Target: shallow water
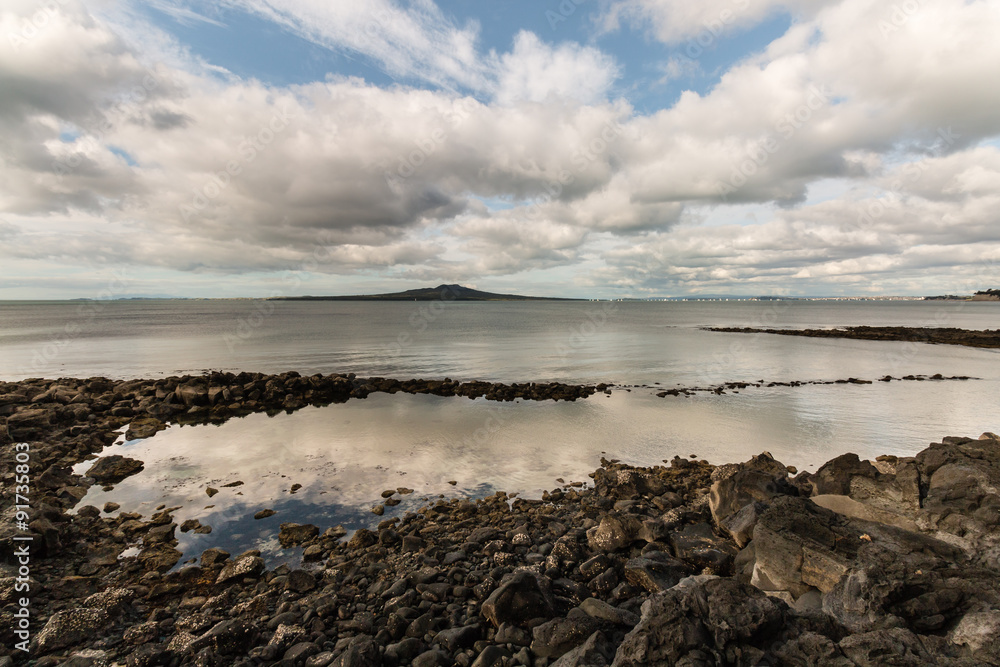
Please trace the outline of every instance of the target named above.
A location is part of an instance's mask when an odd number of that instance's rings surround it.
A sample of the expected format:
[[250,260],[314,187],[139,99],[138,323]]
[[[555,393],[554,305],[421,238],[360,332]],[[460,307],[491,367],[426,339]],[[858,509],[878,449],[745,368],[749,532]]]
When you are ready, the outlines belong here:
[[[735,393],[659,398],[647,387],[569,403],[527,402],[500,403],[454,397],[374,394],[367,399],[273,416],[256,414],[217,426],[173,426],[151,438],[109,447],[104,454],[118,453],[145,461],[146,469],[105,493],[95,486],[80,505],[119,502],[122,511],[137,511],[148,517],[158,505],[182,506],[175,516],[178,523],[193,517],[214,528],[211,535],[180,534],[180,548],[188,557],[214,545],[235,552],[261,547],[272,564],[296,560],[297,552],[280,550],[276,537],[280,522],[314,523],[322,529],[342,523],[350,531],[414,509],[436,495],[478,497],[502,490],[534,497],[561,485],[556,480],[588,482],[602,455],[645,466],[692,453],[713,463],[739,461],[766,450],[786,464],[808,471],[846,450],[868,459],[880,454],[912,455],[946,433],[977,435],[981,430],[996,429],[1000,406],[996,381],[980,387],[992,391],[978,406],[950,398],[950,388],[961,382],[893,382],[889,384],[751,388]],[[370,508],[381,501],[381,490],[409,487],[416,492],[378,518]],[[255,522],[252,515],[265,507],[278,511],[275,516]],[[209,485],[221,491],[210,499],[204,491]],[[889,414],[882,409],[887,403],[898,407]],[[303,485],[294,495],[288,492],[295,483]],[[238,481],[244,484],[226,489],[222,485]],[[968,431],[968,424],[978,424],[979,431]]]

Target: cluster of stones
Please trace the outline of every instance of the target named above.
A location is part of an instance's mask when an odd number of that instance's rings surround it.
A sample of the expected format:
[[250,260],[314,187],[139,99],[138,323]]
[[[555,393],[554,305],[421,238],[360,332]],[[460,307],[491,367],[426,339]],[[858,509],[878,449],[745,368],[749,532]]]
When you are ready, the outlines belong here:
[[[764,387],[797,387],[813,385],[835,385],[839,384],[870,385],[874,381],[852,377],[847,379],[800,381],[774,381],[766,382],[762,380],[755,382],[726,382],[712,387],[678,387],[656,392],[656,396],[663,398],[669,396],[688,396],[703,393],[725,394],[728,390],[736,393],[749,387],[759,388]],[[931,375],[908,375],[897,378],[889,375],[879,378],[878,382],[907,381],[967,381],[975,378],[968,376],[955,376],[947,377],[940,374]]]
[[[0,401],[9,434],[22,441],[20,428],[35,428],[31,448],[39,464],[38,503],[33,506],[32,612],[37,625],[29,656],[13,652],[14,569],[5,564],[0,582],[0,664],[68,665],[266,665],[428,667],[436,665],[557,667],[665,665],[1000,665],[1000,437],[947,438],[911,458],[882,457],[871,463],[848,453],[810,473],[796,474],[766,453],[740,464],[720,466],[676,458],[664,466],[638,468],[603,459],[590,488],[564,484],[534,501],[499,493],[479,500],[444,500],[348,535],[344,530],[285,522],[278,537],[283,547],[303,547],[303,565],[267,570],[259,552],[205,551],[197,563],[177,569],[175,508],[162,508],[149,518],[123,513],[111,518],[89,505],[69,514],[85,484],[65,467],[106,443],[120,417],[107,412],[151,397],[144,389],[125,391],[115,384],[92,387],[106,406],[97,420],[68,420],[82,402],[66,391],[56,400]],[[141,463],[121,458],[104,463],[93,481],[112,484],[140,469]],[[32,424],[11,418],[39,408],[49,411],[50,421]],[[49,383],[46,387],[84,387],[91,381]],[[10,547],[10,521],[4,520],[0,540]],[[134,556],[124,550],[138,540],[143,548]],[[264,407],[266,392],[252,399]]]
[[1000,348],[1000,329],[990,330],[970,330],[958,328],[938,327],[887,327],[855,326],[832,329],[779,329],[715,327],[705,329],[716,332],[757,334],[756,333],[825,338],[843,338],[869,340],[958,345],[987,348]]

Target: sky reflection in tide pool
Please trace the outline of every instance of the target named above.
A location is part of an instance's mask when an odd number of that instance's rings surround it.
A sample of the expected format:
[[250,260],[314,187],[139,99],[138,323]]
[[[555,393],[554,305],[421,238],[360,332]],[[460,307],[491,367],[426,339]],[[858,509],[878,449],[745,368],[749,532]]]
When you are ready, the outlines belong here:
[[[234,553],[260,547],[271,565],[299,559],[299,550],[280,550],[276,537],[281,522],[314,523],[322,530],[342,523],[348,530],[375,526],[380,520],[414,510],[436,495],[479,497],[501,490],[535,497],[560,485],[555,478],[586,482],[603,455],[646,466],[693,453],[714,463],[738,462],[766,449],[783,462],[807,471],[848,450],[870,459],[880,454],[910,455],[946,435],[978,436],[981,431],[1000,430],[1000,384],[995,379],[964,382],[903,382],[748,389],[723,395],[657,398],[654,389],[639,388],[572,402],[495,402],[453,397],[374,394],[367,399],[273,416],[256,414],[217,426],[173,426],[151,438],[108,447],[103,455],[120,454],[145,461],[145,469],[106,492],[95,486],[79,506],[116,501],[123,511],[137,511],[147,517],[160,505],[181,506],[174,516],[178,523],[193,517],[214,528],[212,534],[177,533],[186,559],[217,545]],[[382,489],[413,488],[402,504],[379,517],[369,511],[380,502]],[[257,521],[252,515],[265,508],[277,510],[275,516]],[[208,485],[220,490],[213,498],[206,495]],[[303,485],[294,495],[289,492],[293,484]],[[223,487],[240,480],[240,487]]]

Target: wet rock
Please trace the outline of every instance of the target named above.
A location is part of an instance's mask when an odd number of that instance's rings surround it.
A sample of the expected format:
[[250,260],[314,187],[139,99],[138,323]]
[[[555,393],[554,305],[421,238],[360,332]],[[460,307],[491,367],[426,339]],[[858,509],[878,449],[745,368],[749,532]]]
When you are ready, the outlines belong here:
[[261,520],[267,518],[276,514],[275,510],[269,509],[265,509],[259,511],[255,513],[253,518],[256,520]]
[[207,487],[206,490],[206,494],[210,497],[212,497],[218,493],[219,493],[218,489],[216,489],[212,487]]
[[146,417],[133,420],[130,424],[125,436],[126,440],[142,439],[150,437],[159,431],[166,429],[166,424],[154,417]]
[[96,463],[88,470],[86,474],[101,483],[116,483],[141,471],[144,466],[143,462],[118,455],[111,455],[98,459]]
[[278,538],[281,546],[286,548],[300,545],[311,540],[319,535],[319,528],[311,524],[281,523]]

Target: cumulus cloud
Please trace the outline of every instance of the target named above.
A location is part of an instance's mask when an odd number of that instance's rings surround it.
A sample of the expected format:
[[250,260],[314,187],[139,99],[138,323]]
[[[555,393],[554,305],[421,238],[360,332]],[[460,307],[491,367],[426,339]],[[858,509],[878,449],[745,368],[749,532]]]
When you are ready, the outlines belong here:
[[[685,91],[671,107],[641,114],[613,94],[623,68],[596,46],[547,43],[529,31],[518,34],[506,53],[482,53],[476,24],[457,25],[428,0],[401,6],[385,0],[359,5],[282,0],[239,0],[235,5],[316,42],[365,54],[399,76],[435,83],[432,87],[382,86],[344,77],[283,88],[213,70],[126,11],[121,24],[69,0],[50,11],[43,27],[26,36],[36,3],[13,0],[0,9],[0,33],[20,37],[0,42],[0,213],[1,254],[21,262],[102,260],[196,272],[274,271],[303,267],[324,273],[387,272],[424,279],[505,275],[604,261],[595,284],[642,290],[720,288],[736,284],[787,289],[789,285],[913,286],[920,270],[958,276],[960,265],[997,252],[994,212],[1000,195],[1000,156],[989,140],[1000,135],[1000,89],[989,85],[1000,57],[1000,11],[989,1],[941,0],[902,14],[872,0],[751,3],[732,25],[749,26],[777,11],[793,12],[799,21],[764,50],[730,66],[710,91]],[[678,42],[728,5],[723,0],[697,5],[637,1],[622,4],[613,17],[649,24],[664,41]],[[817,182],[840,183],[840,193],[825,202],[812,199]],[[183,20],[198,21],[183,0],[159,0]],[[155,65],[138,37],[151,34],[154,52],[177,55]],[[696,220],[713,214],[729,224],[700,225]],[[764,220],[740,218],[752,207]]]

